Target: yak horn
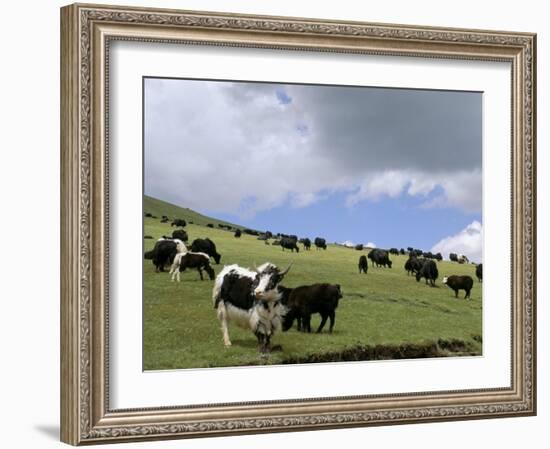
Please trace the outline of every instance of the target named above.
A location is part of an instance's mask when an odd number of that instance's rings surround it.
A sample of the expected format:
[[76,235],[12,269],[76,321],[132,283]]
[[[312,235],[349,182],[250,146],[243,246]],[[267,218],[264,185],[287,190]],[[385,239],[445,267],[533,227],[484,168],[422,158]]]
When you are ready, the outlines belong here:
[[282,276],[286,275],[289,271],[293,264],[292,263],[287,267],[288,268],[281,273]]

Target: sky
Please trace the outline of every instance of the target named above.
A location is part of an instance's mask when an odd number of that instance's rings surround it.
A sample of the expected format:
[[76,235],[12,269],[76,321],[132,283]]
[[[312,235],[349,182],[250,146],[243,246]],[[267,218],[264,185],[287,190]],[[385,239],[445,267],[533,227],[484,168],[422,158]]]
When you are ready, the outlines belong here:
[[369,244],[384,248],[409,246],[440,252],[447,258],[449,252],[463,253],[477,262],[482,259],[482,93],[407,89],[146,78],[144,84],[144,194],[221,219],[256,229],[326,238],[328,242]]

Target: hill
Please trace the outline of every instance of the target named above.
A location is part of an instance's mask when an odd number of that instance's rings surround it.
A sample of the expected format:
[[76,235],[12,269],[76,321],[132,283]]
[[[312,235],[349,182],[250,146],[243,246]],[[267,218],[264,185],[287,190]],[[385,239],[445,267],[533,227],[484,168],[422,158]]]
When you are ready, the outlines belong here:
[[[244,234],[240,239],[224,229],[206,227],[206,223],[226,223],[161,201],[146,198],[146,212],[194,221],[185,228],[191,241],[197,238],[212,238],[222,256],[221,265],[212,265],[217,274],[225,265],[236,263],[247,268],[269,261],[281,267],[294,263],[283,284],[288,287],[324,282],[340,284],[344,295],[336,312],[336,324],[333,333],[305,334],[294,329],[276,334],[273,343],[282,345],[283,350],[266,356],[260,356],[253,333],[230,324],[231,348],[224,348],[219,324],[212,306],[212,280],[201,281],[196,270],[184,271],[181,283],[171,282],[168,273],[156,273],[150,260],[143,260],[143,361],[145,370],[337,361],[469,355],[482,355],[482,284],[476,280],[471,294],[472,300],[457,299],[452,291],[441,283],[442,276],[467,274],[475,279],[475,265],[438,261],[439,277],[436,288],[432,288],[408,275],[404,269],[406,256],[392,256],[393,269],[369,267],[368,274],[358,274],[358,256],[369,253],[331,244],[326,250],[315,250],[292,253]],[[144,251],[151,250],[157,238],[173,231],[169,223],[160,223],[160,219],[144,218],[144,234],[154,238],[144,240]],[[317,326],[320,320],[317,314],[312,319],[312,327]]]
[[159,218],[163,215],[167,215],[170,219],[177,218],[184,219],[188,222],[192,222],[197,225],[204,226],[211,222],[216,227],[220,224],[229,225],[236,229],[244,229],[243,226],[238,225],[221,220],[206,216],[188,208],[178,206],[168,202],[144,195],[143,208],[144,213],[151,213]]

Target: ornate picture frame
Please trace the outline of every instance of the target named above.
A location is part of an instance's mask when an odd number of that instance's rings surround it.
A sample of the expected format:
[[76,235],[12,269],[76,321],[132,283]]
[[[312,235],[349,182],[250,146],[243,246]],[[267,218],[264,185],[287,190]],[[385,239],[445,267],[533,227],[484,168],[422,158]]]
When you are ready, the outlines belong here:
[[[527,33],[426,27],[233,14],[75,4],[61,8],[61,386],[61,440],[72,445],[83,444],[305,430],[532,415],[536,412],[536,35]],[[109,404],[109,233],[109,159],[108,60],[110,44],[116,40],[200,44],[227,47],[258,48],[484,61],[504,61],[512,64],[511,83],[512,222],[511,387],[504,388],[299,399],[274,401],[134,409],[112,409]]]

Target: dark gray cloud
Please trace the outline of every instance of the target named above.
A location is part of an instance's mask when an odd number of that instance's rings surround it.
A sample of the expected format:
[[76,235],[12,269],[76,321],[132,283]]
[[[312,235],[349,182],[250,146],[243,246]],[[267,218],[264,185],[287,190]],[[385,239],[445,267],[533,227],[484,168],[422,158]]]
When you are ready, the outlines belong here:
[[307,206],[332,191],[346,191],[348,205],[352,207],[362,201],[403,194],[424,196],[438,188],[444,193],[425,202],[424,207],[456,207],[469,211],[479,211],[481,207],[481,93],[392,89],[316,86],[150,79],[145,82],[145,193],[186,205],[247,215],[289,202],[295,207]]

